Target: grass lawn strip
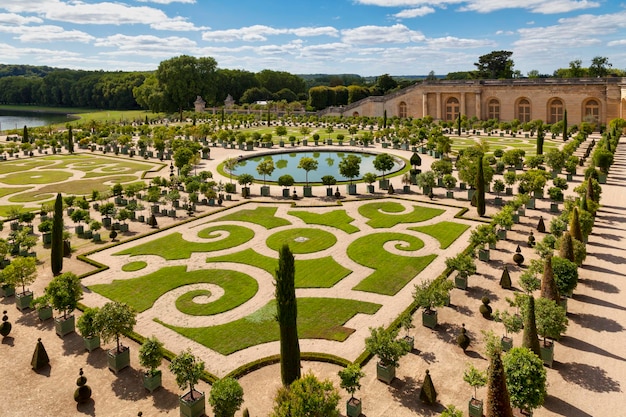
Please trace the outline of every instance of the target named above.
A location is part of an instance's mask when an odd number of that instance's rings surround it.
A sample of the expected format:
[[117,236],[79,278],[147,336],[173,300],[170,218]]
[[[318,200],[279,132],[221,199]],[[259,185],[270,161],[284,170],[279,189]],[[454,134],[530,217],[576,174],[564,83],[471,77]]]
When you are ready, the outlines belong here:
[[50,184],[65,181],[73,176],[73,172],[59,170],[45,169],[32,171],[20,172],[6,175],[0,179],[0,182],[10,185],[21,185],[44,184]]
[[221,231],[229,232],[229,235],[223,239],[210,242],[190,242],[184,239],[181,233],[175,232],[157,239],[148,242],[116,253],[113,255],[128,255],[132,256],[147,255],[154,255],[159,256],[167,260],[188,259],[193,252],[199,253],[217,251],[230,248],[235,247],[251,240],[254,236],[254,232],[247,228],[236,225],[221,225],[208,228],[203,230],[198,233],[199,237],[210,238],[220,236],[213,232]]
[[109,284],[97,284],[89,286],[90,289],[109,299],[126,303],[140,313],[152,307],[155,301],[165,293],[181,286],[198,283],[208,283],[217,285],[224,290],[224,295],[212,303],[202,305],[204,315],[218,314],[232,309],[244,303],[253,297],[258,289],[258,282],[246,274],[237,271],[217,269],[186,271],[186,265],[162,268],[150,274],[136,278],[121,280],[115,280]]
[[[367,224],[374,228],[390,228],[401,223],[416,223],[428,220],[444,213],[445,210],[414,205],[412,212],[406,214],[406,209],[402,204],[395,202],[376,202],[360,206],[358,210],[362,216],[368,218]],[[395,215],[385,213],[399,213]]]
[[431,225],[410,227],[407,229],[420,232],[430,235],[439,241],[441,249],[446,249],[467,230],[470,226],[465,224],[453,222],[444,221]]
[[332,227],[343,231],[349,234],[354,233],[359,231],[359,228],[351,224],[355,219],[349,216],[345,210],[335,210],[325,213],[314,213],[307,211],[288,211],[288,214],[299,218],[307,224],[314,224]]
[[[195,328],[186,328],[169,325],[157,320],[158,322],[182,335],[199,343],[223,355],[227,355],[248,347],[279,340],[279,327],[275,319],[276,307],[274,299],[265,306],[253,314],[238,320],[218,326]],[[354,300],[333,298],[299,298],[298,303],[298,333],[300,339],[321,339],[339,341],[343,341],[355,330],[342,326],[358,313],[369,314],[375,314],[381,306],[377,304]]]
[[226,221],[239,221],[257,224],[267,229],[271,229],[277,227],[289,225],[291,224],[289,221],[275,216],[278,207],[258,207],[255,209],[249,209],[239,210],[233,213],[211,221],[211,222]]
[[[352,271],[340,265],[331,257],[317,258],[319,259],[301,260],[295,260],[295,284],[296,288],[330,288],[352,272]],[[252,249],[247,249],[240,252],[207,259],[207,262],[231,262],[245,264],[257,267],[266,271],[274,276],[277,265],[277,258],[268,257],[260,254]]]
[[7,188],[4,187],[0,188],[0,198],[8,195],[13,194],[19,193],[34,188],[32,187],[10,187],[12,188],[5,187]]
[[336,244],[337,239],[333,234],[323,230],[307,228],[292,228],[272,234],[266,241],[268,247],[278,252],[283,245],[286,243],[294,254],[301,254],[318,252],[329,248]]
[[74,195],[90,195],[94,189],[101,192],[109,190],[114,183],[126,183],[137,180],[138,176],[126,175],[121,176],[114,176],[98,179],[80,180],[46,185],[36,190],[18,194],[8,198],[13,202],[30,202],[51,199],[58,193]]
[[398,244],[395,246],[398,250],[413,251],[421,249],[424,245],[423,241],[416,237],[400,233],[375,233],[356,239],[347,249],[348,256],[354,261],[364,266],[372,268],[376,271],[364,279],[352,289],[386,295],[394,295],[426,267],[437,257],[433,254],[424,256],[400,256],[386,252],[383,248],[385,243],[391,241],[400,241],[405,242],[409,245]]
[[37,168],[41,168],[55,164],[52,162],[47,162],[40,159],[32,159],[30,160],[19,161],[11,162],[7,162],[0,164],[0,175],[11,173],[14,173],[26,171]]

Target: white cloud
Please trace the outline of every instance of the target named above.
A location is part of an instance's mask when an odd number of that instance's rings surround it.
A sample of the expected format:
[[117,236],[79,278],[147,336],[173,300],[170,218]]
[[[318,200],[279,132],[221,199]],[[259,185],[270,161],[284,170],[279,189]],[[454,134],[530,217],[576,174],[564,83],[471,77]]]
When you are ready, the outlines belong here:
[[170,56],[174,53],[192,52],[197,46],[196,42],[184,37],[159,37],[151,35],[128,36],[121,34],[117,34],[96,41],[94,45],[98,47],[111,48],[117,48],[112,52],[106,52],[103,54],[116,55],[120,54],[131,55],[144,55],[151,56],[157,54],[161,56]]
[[18,37],[19,40],[23,42],[35,42],[39,43],[54,42],[72,42],[89,43],[95,39],[95,37],[82,31],[74,30],[66,30],[60,26],[46,25],[41,26],[25,27],[22,32]]
[[422,6],[417,8],[407,9],[393,15],[395,17],[399,19],[403,19],[421,17],[434,13],[435,9],[431,7],[426,6]]
[[0,24],[24,25],[31,23],[43,23],[43,20],[37,17],[31,16],[28,17],[13,13],[0,13]]
[[203,32],[202,39],[206,41],[217,42],[232,42],[240,40],[251,42],[260,42],[267,41],[269,36],[275,36],[289,34],[303,37],[322,36],[326,36],[337,37],[339,32],[334,27],[304,27],[289,29],[281,29],[263,25],[255,25],[236,29],[232,29]]
[[[8,2],[0,7],[14,13],[33,13],[44,19],[77,24],[107,25],[146,24],[156,29],[166,26],[170,21],[173,28],[181,24],[181,17],[170,19],[162,10],[146,6],[135,7],[120,3],[107,2],[89,3],[78,1],[67,2],[59,0],[21,0]],[[183,30],[200,30],[186,25]]]
[[454,5],[459,6],[459,11],[471,11],[485,13],[506,9],[525,9],[535,13],[545,14],[564,13],[573,11],[600,7],[600,3],[596,1],[586,0],[553,0],[549,1],[541,0],[356,0],[356,4],[384,7],[409,7],[414,8],[430,6],[436,6],[445,7]]
[[168,5],[173,3],[194,4],[197,2],[194,0],[137,0],[138,2],[143,3],[152,3],[157,4]]
[[626,39],[621,39],[619,40],[611,41],[607,43],[607,46],[613,47],[614,46],[619,46],[626,45]]
[[343,41],[350,44],[359,44],[364,45],[377,44],[398,43],[421,42],[425,40],[425,36],[421,32],[412,30],[401,24],[396,24],[392,26],[363,26],[350,29],[345,29],[341,31]]
[[427,45],[432,48],[470,48],[493,47],[497,46],[494,41],[488,40],[467,39],[448,36],[449,37],[436,38],[427,40]]

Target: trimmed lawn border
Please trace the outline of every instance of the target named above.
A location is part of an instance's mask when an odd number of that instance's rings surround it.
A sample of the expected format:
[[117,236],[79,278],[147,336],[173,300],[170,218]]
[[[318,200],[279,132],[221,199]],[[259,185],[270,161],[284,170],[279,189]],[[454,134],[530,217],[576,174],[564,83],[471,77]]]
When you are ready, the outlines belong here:
[[351,224],[355,219],[347,215],[346,210],[339,209],[341,210],[335,210],[325,213],[314,213],[307,211],[288,211],[287,214],[299,218],[307,224],[311,224],[322,225],[335,228],[343,231],[349,234],[351,234],[359,231],[360,229]]
[[290,228],[273,234],[266,239],[266,244],[269,248],[278,252],[283,244],[287,244],[290,248],[293,254],[305,254],[317,252],[327,249],[335,245],[337,241],[336,235],[323,230],[310,228]]
[[446,249],[464,233],[471,226],[460,223],[443,221],[432,225],[409,227],[408,230],[420,232],[430,235],[439,241],[441,249]]
[[[417,205],[413,205],[413,211],[408,213],[403,205],[397,202],[381,201],[383,202],[375,202],[363,205],[358,208],[359,214],[368,219],[367,224],[374,228],[390,228],[401,223],[416,223],[428,220],[443,214],[446,210]],[[386,214],[388,213],[398,213],[396,214]]]

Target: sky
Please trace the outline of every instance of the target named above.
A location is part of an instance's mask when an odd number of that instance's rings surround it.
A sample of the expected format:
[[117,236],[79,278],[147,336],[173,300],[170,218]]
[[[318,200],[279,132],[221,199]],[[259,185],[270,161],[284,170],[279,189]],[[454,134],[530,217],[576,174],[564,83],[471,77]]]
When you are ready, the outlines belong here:
[[481,55],[500,50],[513,51],[514,69],[525,75],[532,70],[551,75],[556,69],[568,67],[571,61],[582,60],[582,67],[588,67],[595,56],[607,57],[614,68],[626,70],[626,2],[619,0],[320,0],[313,1],[257,0],[215,1],[211,0],[0,0],[0,63],[39,65],[74,69],[116,71],[154,71],[161,61],[181,55],[214,57],[219,68],[244,70],[255,72],[268,69],[296,74],[357,74],[363,76],[393,75],[425,75],[432,71],[439,75],[457,71],[471,71]]

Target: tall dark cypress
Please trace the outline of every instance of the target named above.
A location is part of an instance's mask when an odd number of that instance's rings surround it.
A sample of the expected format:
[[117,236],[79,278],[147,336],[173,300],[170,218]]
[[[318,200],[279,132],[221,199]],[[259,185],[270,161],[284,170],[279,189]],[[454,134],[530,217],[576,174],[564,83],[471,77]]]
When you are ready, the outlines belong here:
[[55,201],[51,241],[51,266],[53,275],[56,276],[60,274],[63,268],[63,232],[64,228],[63,219],[63,202],[61,193],[58,193]]
[[527,310],[524,319],[524,325],[522,346],[527,348],[534,352],[537,356],[541,357],[541,353],[538,335],[537,333],[535,311],[535,301],[533,295],[528,295],[528,301]]
[[490,365],[488,369],[487,398],[485,413],[486,417],[513,417],[513,414],[510,402],[510,397],[506,383],[506,376],[501,357],[501,352],[498,350],[490,355]]
[[462,121],[461,118],[461,114],[459,113],[457,121],[457,135],[460,136],[461,134],[461,125]]
[[24,124],[23,130],[23,134],[22,143],[29,143],[28,127],[25,125]]
[[276,285],[277,319],[279,323],[280,331],[281,378],[284,386],[288,386],[301,377],[300,351],[297,328],[297,302],[295,292],[295,267],[293,254],[291,252],[288,245],[284,244],[279,253],[279,263],[276,272]]
[[563,139],[564,141],[567,140],[568,123],[567,118],[567,110],[564,110],[563,121]]
[[537,128],[537,140],[536,147],[537,145],[536,154],[538,155],[542,155],[543,153],[544,140],[545,136],[543,125],[543,123],[540,123]]
[[485,183],[484,176],[483,159],[483,155],[481,152],[478,157],[477,166],[476,192],[476,202],[477,212],[479,216],[484,216],[486,211],[485,200]]
[[68,128],[68,152],[71,154],[75,153],[74,152],[74,145],[72,128],[70,125]]

